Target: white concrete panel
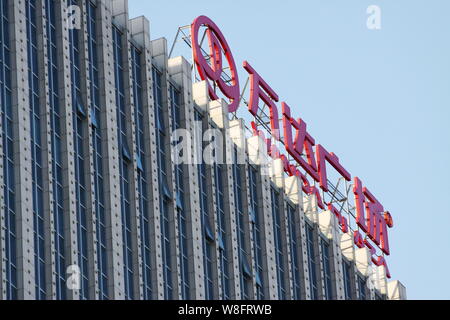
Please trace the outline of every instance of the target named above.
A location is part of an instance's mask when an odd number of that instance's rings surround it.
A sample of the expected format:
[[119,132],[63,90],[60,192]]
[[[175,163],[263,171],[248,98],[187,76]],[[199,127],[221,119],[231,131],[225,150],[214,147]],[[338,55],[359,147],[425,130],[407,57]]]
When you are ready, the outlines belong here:
[[274,183],[277,188],[284,189],[284,180],[285,176],[283,163],[281,159],[275,159],[270,162],[269,170],[272,182]]
[[396,280],[389,282],[387,286],[388,292],[388,299],[391,300],[405,300],[407,299],[406,288],[400,281]]
[[196,105],[202,110],[206,111],[210,100],[208,90],[208,85],[206,81],[200,81],[202,82],[197,82],[193,84],[193,88],[192,91],[193,95],[193,99]]
[[365,248],[360,248],[356,249],[355,254],[355,262],[357,270],[363,275],[365,276],[369,276],[370,272],[370,264],[371,258],[370,253],[368,249],[364,247]]
[[340,248],[344,257],[350,261],[354,261],[355,259],[355,251],[354,246],[353,237],[350,233],[346,233],[341,235],[340,242]]

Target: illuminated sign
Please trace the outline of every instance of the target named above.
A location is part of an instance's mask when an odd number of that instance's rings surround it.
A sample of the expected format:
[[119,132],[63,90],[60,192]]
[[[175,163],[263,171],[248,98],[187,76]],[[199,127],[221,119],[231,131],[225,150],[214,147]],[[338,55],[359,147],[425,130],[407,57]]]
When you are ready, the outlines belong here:
[[[296,119],[292,116],[290,106],[285,102],[281,102],[282,127],[283,138],[280,133],[280,121],[278,104],[280,100],[278,95],[248,62],[244,60],[243,67],[249,75],[250,83],[250,94],[248,106],[248,111],[257,118],[261,102],[268,107],[270,120],[270,134],[274,140],[283,143],[287,152],[294,159],[295,164],[291,163],[286,155],[281,153],[271,139],[266,139],[263,132],[259,130],[256,123],[252,122],[253,134],[262,137],[267,144],[270,157],[282,160],[286,174],[290,176],[297,176],[302,183],[302,190],[306,195],[316,195],[318,206],[323,210],[327,209],[335,215],[343,233],[349,232],[349,225],[347,220],[333,204],[324,202],[317,187],[311,185],[306,174],[315,181],[324,192],[329,192],[326,165],[330,165],[347,181],[352,181],[352,176],[343,166],[335,154],[326,150],[321,144],[317,144],[314,138],[308,133],[306,122],[300,118]],[[240,90],[237,68],[230,48],[222,33],[215,23],[207,17],[201,16],[195,19],[191,27],[192,47],[195,65],[201,78],[208,83],[209,94],[212,100],[219,99],[214,88],[218,88],[230,101],[229,112],[235,112],[239,108]],[[353,235],[355,245],[360,248],[367,247],[371,254],[373,263],[378,266],[385,266],[387,277],[391,277],[384,256],[376,254],[375,245],[386,255],[390,254],[387,228],[393,228],[393,219],[376,198],[362,183],[358,177],[353,177],[353,192],[355,200],[356,223],[361,231],[354,231]],[[205,27],[210,51],[205,53],[199,41],[200,27]],[[231,78],[227,82],[223,77],[223,55],[227,60]],[[298,167],[302,168],[306,173],[301,172]],[[364,238],[361,232],[365,234]]]

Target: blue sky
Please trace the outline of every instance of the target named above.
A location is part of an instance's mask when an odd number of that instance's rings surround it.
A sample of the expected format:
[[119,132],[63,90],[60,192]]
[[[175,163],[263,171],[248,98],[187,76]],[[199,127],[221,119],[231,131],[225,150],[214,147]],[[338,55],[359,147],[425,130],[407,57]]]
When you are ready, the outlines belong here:
[[[151,38],[167,37],[170,45],[179,26],[190,24],[196,16],[208,15],[222,29],[239,67],[247,59],[297,115],[308,123],[309,132],[330,151],[336,152],[344,166],[355,176],[359,176],[371,191],[393,215],[395,226],[390,232],[391,255],[388,261],[393,278],[402,281],[407,287],[409,299],[450,299],[450,249],[450,211],[448,205],[450,194],[450,23],[450,1],[444,0],[370,0],[353,0],[211,1],[181,0],[159,1],[129,0],[130,17],[144,15],[151,21]],[[378,5],[381,9],[381,30],[369,30],[366,26],[368,5]]]

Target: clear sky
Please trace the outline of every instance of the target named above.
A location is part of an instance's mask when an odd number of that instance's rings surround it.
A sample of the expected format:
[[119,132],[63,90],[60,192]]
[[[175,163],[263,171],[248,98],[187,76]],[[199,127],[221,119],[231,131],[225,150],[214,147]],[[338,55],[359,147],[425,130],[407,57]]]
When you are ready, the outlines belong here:
[[[393,216],[395,225],[390,231],[391,255],[388,260],[392,277],[406,284],[409,299],[450,299],[450,124],[450,0],[293,0],[265,1],[257,0],[234,1],[174,0],[129,0],[130,17],[144,15],[151,21],[151,39],[166,37],[171,45],[179,25],[189,25],[198,15],[207,15],[222,29],[240,69],[243,60],[248,60],[252,65],[290,106],[296,116],[301,117],[308,123],[310,133],[328,149],[338,155],[342,164],[355,176],[359,176]],[[367,17],[366,9],[370,5],[378,5],[381,10],[381,30],[369,30],[366,25]]]

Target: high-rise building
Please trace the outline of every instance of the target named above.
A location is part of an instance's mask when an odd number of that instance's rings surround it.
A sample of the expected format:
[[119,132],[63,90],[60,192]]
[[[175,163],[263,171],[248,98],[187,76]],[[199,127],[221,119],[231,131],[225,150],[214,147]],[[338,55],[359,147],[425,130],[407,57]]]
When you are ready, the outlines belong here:
[[[250,151],[260,137],[246,137],[243,119],[228,119],[225,101],[211,101],[206,83],[193,81],[191,63],[183,57],[169,58],[166,39],[151,40],[148,21],[143,17],[129,19],[126,0],[0,0],[0,92],[1,96],[0,165],[0,299],[401,299],[406,297],[404,287],[397,281],[388,282],[384,269],[370,264],[367,248],[355,248],[349,234],[340,234],[332,212],[319,210],[314,195],[303,195],[298,177],[286,177],[274,165],[270,175],[262,174]],[[185,129],[194,137],[201,137],[209,128],[229,132],[231,140],[225,139],[234,159],[244,153],[244,160],[241,164],[209,163],[196,159],[196,152],[189,153],[190,161],[180,165],[173,161],[176,149],[171,138],[176,129]],[[204,144],[201,139],[189,146],[195,150]]]

